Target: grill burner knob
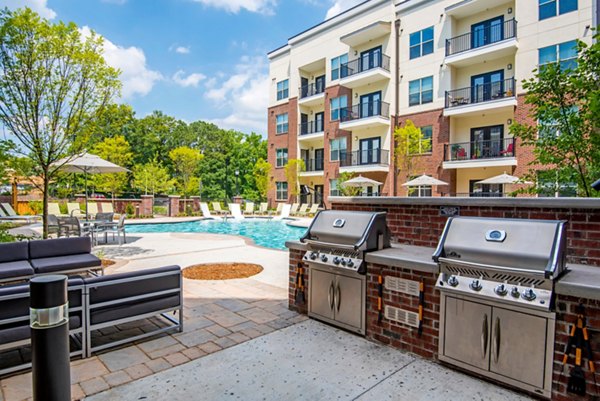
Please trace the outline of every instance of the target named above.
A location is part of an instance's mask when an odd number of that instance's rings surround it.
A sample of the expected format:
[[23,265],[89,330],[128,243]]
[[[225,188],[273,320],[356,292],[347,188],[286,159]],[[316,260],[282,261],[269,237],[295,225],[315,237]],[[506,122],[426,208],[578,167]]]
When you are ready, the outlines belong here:
[[[333,258],[333,263],[337,265],[338,264],[340,263],[340,258],[336,256],[336,257]],[[343,262],[343,258],[342,260],[342,264],[344,264]]]
[[478,279],[474,279],[469,286],[470,286],[471,289],[475,291],[479,291],[482,289],[482,285]]
[[522,298],[528,301],[532,301],[536,299],[536,295],[532,288],[530,288],[525,290],[524,290],[522,294]]
[[317,252],[311,252],[310,256],[309,256],[311,260],[315,260],[316,259],[318,255]]
[[351,268],[354,267],[354,262],[350,259],[348,259],[347,264],[346,263],[347,267]]
[[346,266],[347,263],[345,259],[343,257],[341,260],[341,264],[342,266]]
[[508,290],[504,284],[501,284],[495,287],[495,293],[500,296],[504,296],[507,295],[508,291]]
[[459,282],[456,276],[453,275],[449,277],[447,282],[450,286],[454,287],[458,286]]
[[322,255],[321,256],[321,261],[323,262],[327,262],[328,259],[326,255],[324,254]]
[[520,297],[520,293],[518,287],[513,287],[511,291],[511,295],[516,298]]

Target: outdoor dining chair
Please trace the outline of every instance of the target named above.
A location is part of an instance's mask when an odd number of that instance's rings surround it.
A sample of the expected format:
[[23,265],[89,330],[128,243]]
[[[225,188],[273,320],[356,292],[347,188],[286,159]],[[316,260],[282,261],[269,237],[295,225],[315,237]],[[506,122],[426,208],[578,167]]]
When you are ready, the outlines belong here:
[[108,234],[112,234],[114,240],[115,235],[117,235],[119,246],[126,242],[125,221],[126,215],[124,214],[120,216],[120,217],[117,223],[113,222],[103,225],[99,226],[95,233],[97,238],[104,233],[105,243],[109,242],[108,241]]

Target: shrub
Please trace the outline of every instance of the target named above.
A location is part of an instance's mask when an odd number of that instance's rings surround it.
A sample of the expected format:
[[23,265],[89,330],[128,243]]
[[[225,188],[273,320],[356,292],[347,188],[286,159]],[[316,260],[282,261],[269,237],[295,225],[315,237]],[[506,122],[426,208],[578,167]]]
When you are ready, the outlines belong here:
[[127,205],[126,203],[125,211],[126,215],[130,218],[135,216],[135,208],[133,204],[132,203],[128,203]]
[[60,213],[66,215],[68,214],[68,209],[67,204],[63,202],[64,203],[59,203],[59,205]]
[[29,208],[32,210],[35,215],[41,215],[43,212],[43,202],[41,201],[29,201],[28,204]]
[[168,213],[168,208],[165,206],[153,206],[153,213],[156,215],[165,215],[165,217]]

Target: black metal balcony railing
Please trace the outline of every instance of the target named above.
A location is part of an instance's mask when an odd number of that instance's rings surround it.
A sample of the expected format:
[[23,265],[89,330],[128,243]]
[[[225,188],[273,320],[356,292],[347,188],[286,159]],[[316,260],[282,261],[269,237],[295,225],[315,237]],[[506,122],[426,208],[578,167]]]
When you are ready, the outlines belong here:
[[323,93],[325,90],[325,84],[321,82],[317,83],[315,83],[307,85],[301,86],[299,89],[300,97],[301,99]]
[[299,131],[300,135],[305,135],[323,132],[324,130],[324,122],[322,121],[309,121],[311,122],[300,123],[299,126]]
[[389,72],[390,70],[390,57],[386,55],[382,54],[373,54],[367,57],[361,57],[359,58],[340,65],[340,74],[341,78],[347,77],[367,71],[377,68],[381,68]]
[[504,98],[515,97],[515,81],[513,77],[505,80],[487,83],[479,85],[448,91],[446,91],[445,98],[445,107],[448,108],[480,103]]
[[501,24],[493,25],[489,25],[481,29],[478,29],[462,35],[452,38],[446,40],[446,56],[453,55],[484,46],[502,41],[507,39],[516,37],[517,31],[517,21],[513,19],[505,21]]
[[341,167],[372,165],[388,165],[389,150],[380,149],[365,149],[351,152],[340,152],[339,156],[340,166]]
[[369,117],[380,116],[385,118],[389,118],[390,104],[385,102],[377,101],[367,102],[355,105],[351,107],[345,108],[340,110],[340,121],[343,122],[351,121]]
[[442,196],[451,197],[495,197],[493,198],[500,197],[507,197],[511,195],[509,194],[500,192],[492,191],[479,191],[477,192],[455,193],[442,193]]
[[444,161],[457,161],[476,160],[497,158],[512,157],[516,156],[516,138],[504,138],[502,139],[495,139],[460,143],[444,144]]
[[324,169],[324,159],[322,158],[318,158],[314,159],[305,159],[303,160],[305,164],[305,171],[308,172],[323,171]]

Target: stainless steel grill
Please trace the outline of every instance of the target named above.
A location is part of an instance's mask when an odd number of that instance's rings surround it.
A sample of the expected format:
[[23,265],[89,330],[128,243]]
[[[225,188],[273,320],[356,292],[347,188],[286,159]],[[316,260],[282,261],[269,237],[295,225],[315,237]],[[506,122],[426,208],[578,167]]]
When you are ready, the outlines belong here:
[[565,270],[565,251],[566,237],[564,221],[456,217],[448,220],[433,258],[438,263],[441,272],[436,286],[441,292],[439,357],[444,361],[540,395],[550,398],[552,377],[552,358],[554,338],[554,283]]
[[366,326],[365,310],[366,306],[366,266],[364,258],[366,252],[389,247],[390,243],[389,231],[386,224],[386,212],[352,212],[327,210],[317,214],[301,241],[309,246],[303,258],[309,267],[309,291],[308,314],[313,317],[360,334],[365,334]]

